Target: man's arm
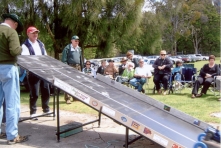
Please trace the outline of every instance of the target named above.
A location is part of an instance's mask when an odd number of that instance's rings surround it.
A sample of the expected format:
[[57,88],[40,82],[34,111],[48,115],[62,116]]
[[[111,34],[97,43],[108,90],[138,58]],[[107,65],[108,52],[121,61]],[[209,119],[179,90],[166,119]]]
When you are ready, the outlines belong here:
[[10,53],[12,56],[16,56],[21,54],[22,50],[22,48],[21,48],[17,32],[14,30],[12,30],[11,34],[9,36],[9,47]]
[[62,62],[66,64],[68,64],[67,59],[68,61],[67,56],[68,45],[63,49],[62,54]]
[[29,50],[25,44],[22,44],[22,51],[21,55],[30,55],[30,54]]

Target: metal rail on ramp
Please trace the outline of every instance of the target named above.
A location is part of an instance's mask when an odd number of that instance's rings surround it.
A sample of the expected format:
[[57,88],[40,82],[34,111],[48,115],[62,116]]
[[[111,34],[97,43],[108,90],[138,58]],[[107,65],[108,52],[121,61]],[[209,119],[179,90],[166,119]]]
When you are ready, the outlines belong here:
[[19,56],[18,64],[36,75],[75,97],[87,105],[104,114],[123,125],[128,129],[130,129],[143,136],[150,139],[163,146],[169,148],[173,147],[184,148],[182,147],[192,148],[197,141],[197,137],[209,125],[173,108],[153,99],[134,90],[102,76],[101,75],[97,75],[96,79],[82,73],[48,56],[26,56]]

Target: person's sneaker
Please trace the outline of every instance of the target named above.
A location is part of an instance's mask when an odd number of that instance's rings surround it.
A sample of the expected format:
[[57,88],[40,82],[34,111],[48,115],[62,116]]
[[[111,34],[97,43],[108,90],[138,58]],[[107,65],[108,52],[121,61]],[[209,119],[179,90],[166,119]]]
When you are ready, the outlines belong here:
[[30,120],[38,120],[38,118],[34,116],[38,116],[35,114],[31,114],[30,117],[35,117]]
[[8,136],[5,135],[7,134],[2,132],[0,135],[0,139],[4,139]]
[[142,88],[141,92],[145,94],[145,90]]
[[158,94],[162,94],[162,90],[158,90],[157,92]]
[[[47,114],[52,112],[43,112],[42,114],[46,116],[44,117],[53,117],[53,114]],[[48,115],[45,115],[46,114]]]
[[8,144],[10,145],[23,142],[28,141],[28,136],[22,136],[18,135],[15,139],[11,140],[8,140],[7,143]]
[[66,100],[66,104],[71,104],[70,98],[69,100]]
[[167,95],[168,91],[166,89],[163,93],[163,95]]

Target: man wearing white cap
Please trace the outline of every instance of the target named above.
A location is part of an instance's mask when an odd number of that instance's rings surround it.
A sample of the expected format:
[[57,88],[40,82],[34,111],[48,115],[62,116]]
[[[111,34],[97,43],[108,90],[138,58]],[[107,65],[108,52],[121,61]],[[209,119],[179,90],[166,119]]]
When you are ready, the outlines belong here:
[[[42,103],[43,114],[48,113],[49,113],[50,109],[48,103],[49,103],[50,95],[49,83],[48,83],[45,81],[41,80],[33,74],[29,73],[29,75],[27,76],[30,89],[30,116],[32,117],[36,116],[36,113],[37,109],[36,104],[39,94],[39,87],[40,87]],[[26,39],[22,46],[22,51],[21,55],[47,55],[47,53],[44,44],[39,40],[38,39],[38,33],[40,32],[37,28],[32,26],[27,29],[27,33],[28,39]],[[33,120],[37,120],[37,118],[33,118]]]

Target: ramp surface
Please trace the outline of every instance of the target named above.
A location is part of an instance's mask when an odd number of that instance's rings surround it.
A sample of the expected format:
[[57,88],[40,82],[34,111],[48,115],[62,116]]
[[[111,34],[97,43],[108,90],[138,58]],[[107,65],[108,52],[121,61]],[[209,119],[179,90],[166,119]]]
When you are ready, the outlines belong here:
[[106,115],[143,136],[153,140],[163,146],[168,148],[175,147],[183,147],[192,148],[197,141],[198,134],[202,133],[207,124],[196,119],[162,103],[155,100],[132,89],[122,85],[102,76],[98,75],[96,79],[82,73],[65,64],[62,63],[48,56],[18,56],[18,64],[32,73],[61,89],[74,96],[89,106],[99,111],[102,107],[102,113]]

